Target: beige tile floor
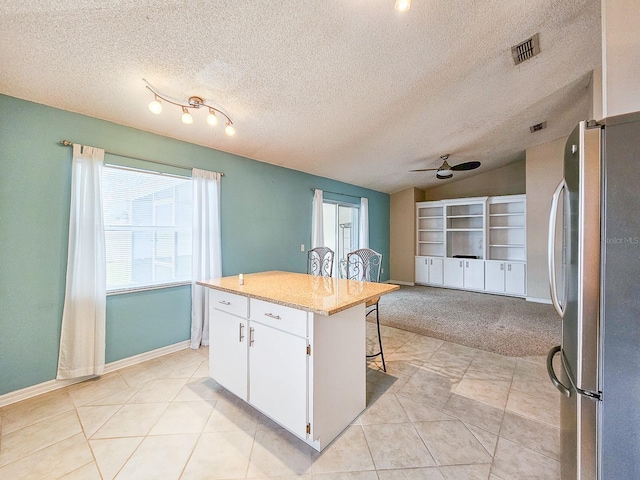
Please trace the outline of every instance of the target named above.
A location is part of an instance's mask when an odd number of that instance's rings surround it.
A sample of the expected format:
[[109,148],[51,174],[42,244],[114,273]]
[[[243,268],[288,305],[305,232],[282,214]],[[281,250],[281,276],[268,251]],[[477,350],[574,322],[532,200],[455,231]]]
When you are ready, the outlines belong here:
[[[367,409],[320,454],[235,397],[208,378],[207,349],[182,351],[108,374],[102,377],[4,407],[0,411],[0,479],[121,479],[285,479],[384,480],[407,479],[444,480],[504,480],[559,479],[559,396],[547,379],[543,357],[515,358],[506,357],[383,326],[383,334],[388,370],[385,375],[377,362],[370,363],[367,375]],[[374,329],[368,324],[369,343],[373,342]]]

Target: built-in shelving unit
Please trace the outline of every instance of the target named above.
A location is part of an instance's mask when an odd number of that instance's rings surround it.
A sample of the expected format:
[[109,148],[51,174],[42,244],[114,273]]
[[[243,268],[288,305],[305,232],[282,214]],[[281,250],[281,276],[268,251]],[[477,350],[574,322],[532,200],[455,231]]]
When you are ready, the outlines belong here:
[[526,198],[523,194],[510,196],[491,197],[488,203],[489,223],[488,227],[489,231],[489,243],[488,260],[516,261],[526,262]]
[[430,205],[425,203],[424,205],[417,204],[417,255],[422,256],[444,256],[444,207],[441,205]]
[[416,226],[417,234],[415,272],[415,283],[523,296],[526,292],[526,195],[511,195],[496,197],[476,197],[416,203]]
[[486,197],[477,199],[461,199],[446,205],[446,257],[451,258],[463,257],[467,258],[484,259],[485,255],[484,241],[485,233],[485,211]]

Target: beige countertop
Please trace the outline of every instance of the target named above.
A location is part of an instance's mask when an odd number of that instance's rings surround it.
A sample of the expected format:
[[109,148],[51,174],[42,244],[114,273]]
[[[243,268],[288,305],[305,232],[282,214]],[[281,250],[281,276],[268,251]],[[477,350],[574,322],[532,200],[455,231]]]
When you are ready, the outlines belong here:
[[399,285],[365,282],[334,278],[321,277],[304,274],[279,271],[244,274],[244,284],[240,286],[238,276],[232,276],[217,278],[195,282],[199,285],[299,309],[326,316],[334,314],[398,289]]

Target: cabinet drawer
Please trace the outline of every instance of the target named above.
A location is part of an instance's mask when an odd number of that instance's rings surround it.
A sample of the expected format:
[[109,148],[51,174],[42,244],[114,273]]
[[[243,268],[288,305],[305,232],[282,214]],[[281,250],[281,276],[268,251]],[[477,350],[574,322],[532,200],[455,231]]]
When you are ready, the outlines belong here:
[[259,300],[251,299],[250,315],[250,319],[295,335],[303,337],[307,337],[307,312],[289,307]]
[[248,318],[248,298],[243,296],[222,291],[216,290],[211,290],[210,295],[210,307],[244,318]]

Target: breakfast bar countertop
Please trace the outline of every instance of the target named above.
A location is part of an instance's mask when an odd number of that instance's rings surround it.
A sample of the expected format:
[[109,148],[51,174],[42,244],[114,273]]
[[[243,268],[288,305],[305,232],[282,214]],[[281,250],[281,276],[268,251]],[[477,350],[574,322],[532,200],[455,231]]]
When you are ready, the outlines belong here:
[[279,271],[268,271],[258,273],[244,274],[244,284],[240,285],[238,275],[210,279],[195,282],[199,285],[210,288],[270,302],[326,316],[332,315],[390,292],[399,289],[399,285],[358,281]]

